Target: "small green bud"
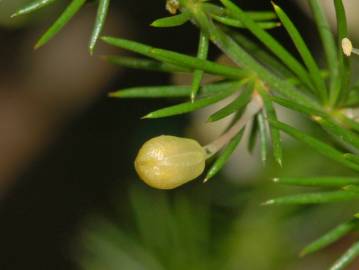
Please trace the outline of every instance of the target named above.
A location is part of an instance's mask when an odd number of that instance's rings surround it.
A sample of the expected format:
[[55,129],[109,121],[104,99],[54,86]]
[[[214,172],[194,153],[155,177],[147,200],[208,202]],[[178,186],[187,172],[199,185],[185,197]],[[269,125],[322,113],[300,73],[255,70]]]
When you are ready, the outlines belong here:
[[196,141],[191,139],[172,136],[163,135],[151,139],[142,146],[135,160],[135,168],[138,174],[143,181],[150,186],[159,189],[173,189],[194,179],[202,173],[205,167],[206,153],[202,146]]

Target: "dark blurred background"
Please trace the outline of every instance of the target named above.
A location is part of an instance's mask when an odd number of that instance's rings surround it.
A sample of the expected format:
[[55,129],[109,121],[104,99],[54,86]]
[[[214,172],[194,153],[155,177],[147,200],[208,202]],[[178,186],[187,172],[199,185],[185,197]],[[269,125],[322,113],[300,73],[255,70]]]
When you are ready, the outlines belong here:
[[[53,40],[43,48],[35,51],[31,48],[38,37],[62,11],[65,3],[56,4],[33,15],[17,19],[9,19],[11,13],[28,1],[2,0],[0,4],[0,230],[0,270],[35,269],[158,269],[145,266],[133,267],[118,255],[118,266],[89,266],[83,246],[90,246],[85,229],[102,219],[111,220],[119,231],[124,230],[130,235],[135,234],[134,226],[142,227],[133,215],[146,211],[146,203],[137,207],[135,202],[143,199],[156,207],[171,207],[184,198],[190,205],[195,202],[210,211],[205,220],[211,226],[209,238],[212,246],[225,245],[222,238],[227,237],[238,250],[233,252],[231,262],[234,269],[321,269],[332,262],[341,247],[320,255],[299,261],[295,255],[301,246],[350,212],[345,210],[340,217],[327,217],[328,210],[312,209],[303,214],[300,209],[265,209],[258,205],[268,197],[278,193],[268,180],[274,175],[290,173],[311,174],[328,168],[329,161],[315,155],[309,150],[289,142],[286,165],[282,172],[270,162],[264,169],[257,157],[252,158],[250,170],[243,175],[239,172],[225,172],[211,183],[203,185],[199,180],[173,192],[155,192],[144,186],[136,177],[133,167],[133,160],[140,145],[150,137],[163,134],[185,135],[195,121],[190,115],[160,120],[140,120],[141,116],[155,109],[179,101],[157,100],[117,100],[106,97],[109,91],[130,86],[167,84],[185,79],[158,73],[117,68],[100,60],[99,55],[122,52],[99,44],[94,57],[89,56],[86,49],[96,10],[96,3],[88,3]],[[195,54],[198,32],[192,25],[169,29],[155,29],[148,26],[154,19],[167,16],[163,1],[132,0],[128,1],[112,1],[104,34],[124,37],[189,54]],[[320,55],[319,42],[309,15],[293,1],[277,1],[291,16],[314,50]],[[245,9],[260,10],[272,8],[268,0],[255,1],[244,0],[239,3]],[[293,51],[293,47],[283,29],[277,29],[272,32]],[[312,220],[309,227],[306,220],[319,211],[328,223]],[[241,152],[228,167],[237,169],[235,162],[241,163]],[[219,51],[211,47],[211,60],[220,57]],[[154,213],[146,219],[158,219]],[[344,170],[334,165],[332,171]],[[202,269],[198,265],[194,267],[186,266],[190,269]],[[260,188],[254,189],[254,183],[260,184]],[[303,230],[303,240],[297,234]],[[138,244],[145,250],[150,249],[145,245]],[[255,255],[267,259],[253,259]],[[253,213],[261,215],[260,221]],[[240,229],[232,229],[241,223]],[[303,165],[303,156],[308,161]],[[282,221],[289,216],[291,221]],[[184,269],[179,266],[170,269]]]

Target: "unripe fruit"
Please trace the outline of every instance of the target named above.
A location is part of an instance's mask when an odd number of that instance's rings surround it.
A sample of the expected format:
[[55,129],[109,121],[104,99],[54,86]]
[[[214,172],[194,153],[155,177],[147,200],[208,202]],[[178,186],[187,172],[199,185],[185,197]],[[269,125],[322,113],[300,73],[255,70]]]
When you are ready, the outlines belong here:
[[151,139],[142,146],[135,160],[135,169],[142,180],[147,184],[152,187],[160,189],[173,189],[196,178],[204,171],[206,155],[202,146],[196,141],[191,139],[172,136],[163,135]]

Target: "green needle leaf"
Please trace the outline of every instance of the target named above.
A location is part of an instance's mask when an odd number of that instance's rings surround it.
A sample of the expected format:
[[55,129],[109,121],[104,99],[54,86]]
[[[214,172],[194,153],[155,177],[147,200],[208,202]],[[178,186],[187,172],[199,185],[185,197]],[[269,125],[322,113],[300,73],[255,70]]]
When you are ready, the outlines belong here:
[[232,94],[240,88],[241,84],[240,82],[239,85],[235,85],[227,89],[216,95],[207,97],[200,99],[197,100],[193,102],[188,102],[168,107],[152,112],[145,116],[143,117],[146,118],[160,118],[187,113],[210,105],[219,101],[226,97],[227,97]]
[[[263,21],[276,19],[277,17],[275,13],[271,11],[246,11],[246,13],[252,20],[259,21]],[[227,10],[222,7],[209,3],[203,3],[202,6],[203,6],[203,10],[217,16],[231,16],[231,13]]]
[[[119,90],[115,92],[109,94],[110,97],[123,98],[151,98],[174,97],[186,97],[190,94],[192,89],[191,86],[176,86],[171,85],[167,86],[160,86],[140,87],[136,87]],[[237,82],[228,82],[218,83],[206,85],[201,88],[201,93],[203,96],[216,94],[235,86],[240,88],[238,80]]]
[[140,43],[131,41],[124,39],[109,37],[102,37],[102,40],[111,45],[122,48],[154,58],[160,61],[166,62],[183,67],[194,69],[199,69],[209,73],[224,76],[230,78],[237,78],[235,79],[244,78],[250,76],[251,72],[243,69],[231,67],[224,65],[214,63],[210,61],[200,59],[183,54],[161,49],[154,48]]
[[174,65],[157,61],[148,59],[131,57],[119,56],[104,56],[101,58],[113,64],[129,68],[146,70],[150,71],[165,72],[171,73],[182,72],[188,72],[188,73],[192,71],[191,69],[182,68]]
[[204,60],[189,56],[177,53],[170,53],[167,51],[159,49],[155,49],[152,51],[153,55],[157,56],[163,59],[167,59],[170,63],[182,65],[186,67],[191,68],[200,69],[209,73],[220,75],[230,78],[237,79],[250,77],[252,73],[249,71],[243,69],[231,67],[224,65],[214,63],[210,61]]
[[228,0],[221,0],[224,6],[230,10],[232,15],[240,20],[254,35],[286,65],[310,88],[313,89],[313,86],[310,81],[308,72],[304,68],[284,47],[269,34],[264,30],[243,11],[237,6]]
[[[203,31],[208,32],[210,40],[219,48],[231,59],[240,66],[252,70],[255,74],[252,75],[260,78],[274,90],[287,98],[295,100],[300,103],[305,104],[311,104],[314,106],[319,106],[316,101],[297,90],[293,84],[286,80],[282,80],[259,63],[232,38],[232,34],[227,34],[220,28],[208,20],[208,16],[198,16],[201,18],[197,18],[197,13],[192,13],[193,19],[196,20],[196,23]],[[207,17],[207,20],[204,24],[203,22]]]
[[350,153],[346,153],[342,156],[344,156],[344,158],[348,160],[358,164],[359,166],[359,155],[355,155]]
[[190,13],[186,12],[183,12],[178,15],[162,18],[158,19],[151,23],[151,26],[156,27],[174,27],[182,25],[188,21],[191,17],[190,18]]
[[257,117],[255,118],[254,118],[252,122],[250,131],[249,135],[248,144],[247,146],[248,152],[252,153],[254,148],[255,148],[257,140],[259,130]]
[[[209,40],[206,34],[202,32],[200,32],[199,43],[197,57],[199,59],[206,60],[207,58],[209,46]],[[197,69],[194,72],[192,84],[191,99],[192,103],[193,102],[199,89],[201,85],[202,78],[204,73],[203,70]]]
[[315,204],[328,203],[344,201],[356,199],[359,199],[359,193],[346,191],[332,191],[328,192],[309,193],[292,195],[272,199],[264,203],[264,205],[278,205],[299,204]]
[[287,124],[269,119],[270,124],[275,127],[283,131],[298,140],[308,145],[322,154],[354,170],[359,171],[359,165],[351,161],[347,160],[344,156],[344,154],[331,146],[294,128],[287,125]]
[[253,93],[254,83],[250,83],[248,87],[243,90],[243,91],[236,99],[220,110],[211,115],[208,120],[210,122],[217,121],[224,118],[233,113],[237,111],[239,111],[245,107],[251,99],[252,93]]
[[103,28],[107,15],[109,7],[110,1],[111,0],[99,0],[99,4],[94,28],[91,37],[89,44],[89,50],[91,55],[92,55],[97,41]]
[[335,123],[334,121],[328,118],[324,118],[318,117],[320,118],[315,118],[316,122],[318,122],[324,129],[328,131],[328,133],[332,134],[337,137],[339,141],[346,143],[359,149],[359,135],[344,128]]
[[348,185],[359,184],[359,177],[340,177],[338,176],[332,177],[326,176],[328,177],[286,177],[276,178],[272,180],[276,183],[288,185],[304,186],[325,187],[340,187]]
[[[224,17],[213,15],[212,14],[213,19],[225,25],[238,28],[245,28],[245,27],[241,21],[239,20],[228,17]],[[268,22],[258,22],[258,25],[263,29],[271,29],[277,27],[279,27],[281,24],[277,22],[270,21]]]
[[247,11],[246,13],[252,20],[259,21],[269,20],[276,19],[277,17],[275,13],[271,11]]
[[[282,154],[283,152],[281,140],[279,129],[274,126],[270,125],[271,139],[272,140],[273,154],[275,160],[281,167],[282,165]],[[257,89],[257,90],[261,96],[263,101],[266,114],[269,120],[277,121],[277,117],[271,101],[270,96],[260,85]]]
[[304,256],[318,251],[326,247],[335,242],[353,230],[358,226],[358,220],[354,219],[343,223],[339,225],[322,236],[307,246],[301,251],[300,256]]
[[31,13],[40,9],[51,4],[57,0],[37,0],[39,1],[35,1],[17,11],[13,14],[12,13],[11,17],[14,17]]
[[264,165],[267,159],[268,140],[268,134],[267,127],[264,115],[263,116],[263,112],[259,112],[261,113],[257,114],[257,120],[259,128],[260,143],[260,147],[261,159],[263,163]]
[[203,3],[202,6],[203,7],[202,10],[212,15],[221,16],[227,16],[228,14],[227,10],[222,7],[219,6],[215,4],[210,3],[206,2],[208,3]]
[[253,57],[258,61],[263,64],[277,74],[287,77],[292,77],[293,73],[276,58],[271,54],[255,43],[237,31],[226,30],[226,32],[239,44]]
[[231,140],[220,155],[216,160],[209,170],[204,180],[204,182],[206,182],[220,171],[228,160],[236,148],[241,140],[242,136],[243,136],[244,128],[242,128],[240,132]]
[[73,0],[67,7],[63,13],[60,16],[45,33],[41,37],[34,47],[36,49],[37,49],[44,45],[60,31],[65,25],[77,12],[81,7],[85,4],[86,0]]
[[320,71],[313,57],[308,48],[301,35],[295,26],[284,11],[280,7],[276,5],[272,2],[275,12],[290,36],[292,40],[303,60],[305,64],[309,71],[309,74],[315,86],[315,90],[318,91],[318,94],[322,101],[326,101],[327,97],[327,92],[325,84],[322,79]]
[[[209,31],[209,36],[212,42],[218,47],[230,58],[239,65],[249,69],[256,73],[256,77],[258,77],[270,86],[274,90],[278,93],[290,99],[296,100],[296,102],[304,104],[311,104],[314,106],[319,106],[315,101],[296,89],[293,84],[286,80],[282,80],[273,73],[268,70],[255,59],[236,42],[232,37],[233,36],[232,32],[228,34],[214,24],[209,22],[203,26],[200,23],[199,26],[204,30]],[[210,27],[207,30],[206,26],[210,23]]]
[[351,263],[359,254],[359,242],[356,242],[338,259],[330,269],[331,270],[341,270],[343,269]]
[[293,110],[306,114],[310,116],[314,116],[327,117],[326,113],[325,113],[318,109],[311,106],[309,105],[311,104],[305,105],[304,105],[297,103],[294,101],[276,96],[271,95],[270,97],[272,101],[273,101],[278,104],[287,108]]
[[321,6],[318,0],[310,0],[308,1],[315,19],[317,28],[320,35],[321,41],[323,46],[330,75],[330,93],[334,90],[336,81],[338,77],[338,68],[337,53],[337,49],[331,29],[327,19]]
[[119,90],[115,92],[109,94],[110,97],[121,98],[159,98],[164,97],[169,98],[180,97],[184,97],[188,96],[191,92],[191,86],[175,86],[169,85],[171,86],[163,86],[141,87],[136,87]]

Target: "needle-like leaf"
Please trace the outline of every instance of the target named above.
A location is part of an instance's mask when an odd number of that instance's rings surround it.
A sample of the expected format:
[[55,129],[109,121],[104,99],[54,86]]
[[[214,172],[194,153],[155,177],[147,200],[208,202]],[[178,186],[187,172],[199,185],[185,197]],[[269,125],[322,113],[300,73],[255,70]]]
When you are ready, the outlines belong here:
[[320,118],[315,118],[316,122],[317,122],[326,130],[331,134],[335,136],[340,141],[355,147],[355,148],[359,149],[359,135],[347,129],[340,126],[332,120],[328,118],[324,118],[318,117]]
[[[245,27],[241,21],[237,19],[234,19],[230,17],[224,17],[213,15],[213,19],[225,25],[238,28],[245,28]],[[258,22],[258,25],[263,29],[271,29],[277,27],[279,27],[281,24],[277,22],[271,21],[267,21],[263,22]]]
[[60,31],[66,24],[78,11],[81,7],[85,4],[86,0],[72,0],[72,1],[67,7],[63,13],[60,16],[45,33],[41,37],[37,43],[35,44],[34,48],[37,49],[44,45]]
[[[264,21],[276,19],[277,17],[275,13],[271,11],[247,11],[246,13],[252,20],[257,21]],[[203,3],[202,6],[203,6],[203,10],[217,16],[231,16],[231,13],[227,10],[222,7],[209,3]]]
[[266,67],[270,69],[276,74],[280,75],[282,77],[293,77],[293,73],[281,62],[274,56],[265,50],[260,46],[253,41],[252,41],[247,37],[237,31],[233,31],[229,29],[226,29],[226,33],[229,35],[249,53],[253,57],[259,62],[263,64]]
[[308,68],[310,77],[315,87],[315,90],[321,99],[322,101],[326,101],[327,97],[327,90],[324,81],[321,76],[320,71],[315,61],[306,44],[301,35],[295,26],[285,12],[278,6],[273,3],[274,9],[278,17],[287,31],[302,58],[307,68]]
[[261,113],[257,114],[257,119],[259,128],[260,146],[261,159],[264,165],[267,159],[268,145],[268,134],[267,127],[264,115],[263,116],[263,112],[259,112]]
[[[200,32],[199,43],[198,47],[197,58],[203,60],[207,59],[208,52],[209,46],[209,40],[206,34],[202,32]],[[199,89],[201,85],[202,78],[204,73],[202,69],[197,69],[194,71],[192,83],[191,100],[193,102]]]
[[324,52],[326,57],[326,61],[330,75],[329,77],[330,81],[330,92],[334,91],[336,80],[337,82],[338,73],[337,49],[331,29],[329,23],[319,2],[319,0],[309,0],[308,2],[311,8],[321,40],[322,45],[324,49]]
[[224,6],[230,10],[234,17],[238,18],[255,36],[285,64],[310,88],[313,89],[313,86],[309,78],[309,74],[304,68],[284,47],[269,34],[264,30],[243,11],[229,0],[221,0]]
[[[113,97],[122,98],[151,98],[174,97],[187,97],[191,92],[191,86],[178,86],[170,85],[168,86],[156,86],[138,87],[134,87],[126,89],[119,90],[115,92],[110,93],[109,96]],[[230,88],[234,86],[240,87],[240,82],[223,82],[221,83],[209,84],[202,87],[201,90],[201,94],[204,96],[217,94]]]
[[151,23],[151,26],[156,27],[173,27],[180,26],[187,22],[191,17],[189,13],[188,12],[184,12],[177,15],[163,18],[158,19]]
[[316,252],[326,247],[335,242],[347,234],[358,226],[359,222],[357,219],[353,219],[343,223],[334,228],[307,246],[301,251],[300,255],[303,256]]
[[134,57],[120,56],[104,56],[101,58],[113,64],[129,68],[146,70],[150,71],[165,72],[171,73],[184,72],[192,72],[192,70],[187,68],[179,67],[175,65],[148,59]]
[[313,137],[306,134],[288,125],[281,122],[269,119],[271,125],[280,129],[291,136],[300,141],[308,145],[320,153],[354,170],[359,171],[359,165],[351,161],[347,160],[344,156],[344,154],[331,146]]
[[197,100],[193,102],[188,102],[168,107],[152,112],[143,117],[146,118],[160,118],[187,113],[210,105],[219,101],[227,97],[240,88],[240,84],[232,86],[216,95],[207,97],[200,99]]
[[248,151],[248,152],[252,153],[254,148],[255,148],[257,141],[259,131],[259,127],[257,117],[253,119],[250,129],[248,143],[247,147]]
[[253,20],[257,21],[272,20],[277,18],[276,14],[274,12],[270,11],[246,11],[247,15]]
[[89,44],[89,51],[92,56],[97,41],[101,33],[107,16],[108,10],[110,4],[110,0],[98,0],[99,4],[95,23],[94,27]]
[[242,128],[240,132],[232,139],[224,149],[220,155],[216,160],[209,170],[204,180],[204,182],[206,182],[211,178],[217,174],[223,167],[230,157],[240,142],[242,138],[244,130],[244,128]]
[[155,48],[136,42],[124,39],[109,37],[103,37],[102,40],[111,45],[116,46],[122,48],[154,58],[160,61],[164,61],[173,64],[188,68],[199,69],[209,73],[225,76],[231,78],[236,78],[236,79],[248,77],[250,76],[251,72],[243,69],[232,67],[214,63],[210,61],[200,59],[179,53],[174,52],[166,50]]
[[347,266],[356,258],[359,256],[359,242],[356,242],[337,260],[329,270],[342,270]]
[[[282,151],[283,153],[281,139],[279,129],[274,126],[270,125],[271,141],[272,139],[273,155],[275,160],[281,167],[282,165]],[[261,96],[263,101],[266,115],[268,119],[275,121],[277,121],[276,111],[275,111],[269,95],[260,85],[257,89],[257,90]]]
[[318,204],[345,201],[356,199],[359,199],[359,193],[346,191],[330,191],[328,192],[324,192],[310,193],[291,195],[272,199],[265,202],[264,205],[278,205],[299,204]]
[[210,116],[208,120],[210,122],[216,121],[224,118],[233,113],[242,109],[247,105],[251,98],[253,91],[254,84],[253,83],[249,83],[247,88],[245,88],[241,94],[233,101],[226,106],[221,109]]
[[139,87],[135,87],[124,89],[119,90],[115,92],[109,94],[110,97],[121,98],[159,98],[163,97],[170,98],[180,97],[184,97],[188,96],[191,92],[191,86],[176,86],[170,85],[168,86],[151,86]]
[[314,116],[327,117],[326,113],[325,113],[322,111],[309,105],[305,105],[299,104],[294,101],[288,99],[282,98],[278,96],[272,96],[274,95],[270,96],[271,100],[278,104],[287,108],[293,110],[300,112],[313,117]]
[[37,0],[22,8],[17,11],[10,16],[13,17],[14,17],[31,13],[40,9],[51,4],[57,0]]
[[333,177],[325,176],[327,177],[285,177],[275,178],[272,180],[276,183],[288,185],[304,186],[325,187],[341,187],[346,185],[359,184],[359,177],[341,177],[337,176]]
[[[247,52],[229,35],[220,28],[210,22],[203,26],[200,24],[203,18],[198,21],[199,26],[204,30],[209,31],[209,36],[212,42],[213,42],[230,58],[239,65],[249,69],[256,73],[257,76],[271,87],[271,89],[282,95],[299,103],[304,104],[311,104],[314,106],[319,106],[316,101],[297,90],[293,84],[287,80],[282,80],[264,67],[257,61]],[[208,24],[210,26],[208,29]]]

